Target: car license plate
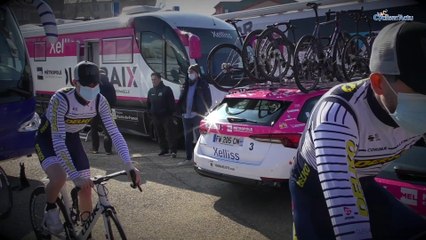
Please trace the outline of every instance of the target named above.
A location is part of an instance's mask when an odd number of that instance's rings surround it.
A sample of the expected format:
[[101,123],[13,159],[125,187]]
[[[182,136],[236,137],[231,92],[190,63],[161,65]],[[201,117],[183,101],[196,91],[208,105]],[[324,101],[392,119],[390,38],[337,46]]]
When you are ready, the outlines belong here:
[[242,137],[222,136],[224,135],[222,135],[214,134],[213,138],[213,142],[216,143],[223,144],[221,145],[239,146],[243,146],[243,141],[244,141]]

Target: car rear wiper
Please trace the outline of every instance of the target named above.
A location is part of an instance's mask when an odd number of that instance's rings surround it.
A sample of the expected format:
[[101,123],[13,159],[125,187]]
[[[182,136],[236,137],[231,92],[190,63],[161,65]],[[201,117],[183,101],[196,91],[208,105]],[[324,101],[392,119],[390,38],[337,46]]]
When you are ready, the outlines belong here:
[[251,120],[250,120],[243,118],[232,117],[228,117],[227,120],[230,122],[244,122],[255,123],[255,124],[259,122]]

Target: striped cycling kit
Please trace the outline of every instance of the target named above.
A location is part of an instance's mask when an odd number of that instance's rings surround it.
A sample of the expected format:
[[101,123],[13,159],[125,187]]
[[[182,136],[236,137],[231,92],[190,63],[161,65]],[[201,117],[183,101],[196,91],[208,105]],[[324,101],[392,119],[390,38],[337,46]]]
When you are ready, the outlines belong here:
[[336,86],[320,99],[313,111],[300,143],[289,183],[292,197],[294,223],[298,239],[395,239],[403,239],[413,233],[417,233],[426,226],[426,221],[399,202],[383,188],[374,181],[374,177],[390,162],[394,160],[418,141],[422,136],[412,134],[399,127],[380,105],[376,98],[368,80],[362,80]]

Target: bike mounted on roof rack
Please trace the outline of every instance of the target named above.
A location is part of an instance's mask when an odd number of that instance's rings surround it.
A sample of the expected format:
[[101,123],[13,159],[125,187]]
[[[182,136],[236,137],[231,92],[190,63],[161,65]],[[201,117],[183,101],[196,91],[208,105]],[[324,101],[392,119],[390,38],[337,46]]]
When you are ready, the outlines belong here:
[[[243,92],[247,91],[265,89],[271,90],[275,90],[281,88],[296,89],[300,91],[301,91],[296,83],[292,81],[293,82],[282,82],[266,81],[264,82],[260,82],[243,86],[234,88],[229,90],[228,93],[232,94],[233,93]],[[326,83],[318,85],[317,84],[316,90],[329,89],[336,85],[334,84],[336,83]]]

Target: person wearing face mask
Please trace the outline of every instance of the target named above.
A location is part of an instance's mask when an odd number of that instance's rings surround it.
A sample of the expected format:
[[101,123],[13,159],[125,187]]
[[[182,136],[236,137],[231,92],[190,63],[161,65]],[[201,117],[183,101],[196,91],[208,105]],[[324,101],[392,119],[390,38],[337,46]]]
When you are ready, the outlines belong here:
[[[201,78],[201,70],[199,64],[193,64],[188,69],[188,78],[183,85],[178,102],[178,108],[182,113],[182,117],[185,141],[186,158],[187,159],[177,164],[182,165],[190,164],[193,156],[194,140],[196,141],[200,135],[199,130],[199,126],[202,119],[208,112],[212,104],[212,100],[208,82]],[[195,139],[193,138],[195,133]]]
[[47,229],[53,234],[57,234],[64,230],[59,217],[59,210],[55,203],[58,195],[68,175],[75,185],[80,187],[79,195],[80,201],[81,219],[84,220],[88,218],[92,209],[91,188],[93,184],[90,178],[90,165],[79,136],[79,132],[97,115],[99,115],[117,150],[119,155],[122,160],[127,171],[136,171],[135,184],[140,185],[141,181],[139,171],[132,164],[127,144],[115,124],[107,101],[103,95],[99,94],[99,69],[93,62],[84,61],[75,65],[73,86],[60,89],[52,96],[37,133],[35,149],[40,161],[42,168],[46,173],[49,179],[46,189],[47,200],[43,222]]
[[409,239],[426,230],[426,220],[400,202],[381,186],[375,182],[374,177],[390,162],[397,158],[422,138],[426,128],[426,24],[415,22],[396,22],[385,26],[379,33],[373,44],[370,61],[371,76],[367,79],[335,86],[320,99],[312,112],[299,144],[289,183],[292,201],[295,235],[299,240],[330,239]]

